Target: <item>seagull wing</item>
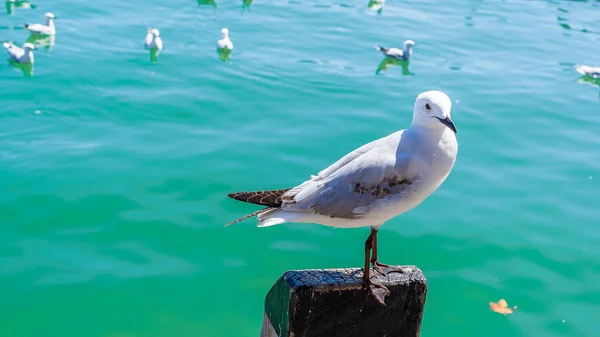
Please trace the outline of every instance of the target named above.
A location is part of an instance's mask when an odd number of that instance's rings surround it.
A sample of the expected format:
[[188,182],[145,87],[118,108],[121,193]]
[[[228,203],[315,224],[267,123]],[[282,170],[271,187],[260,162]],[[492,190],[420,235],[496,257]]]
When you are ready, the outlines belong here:
[[395,58],[403,58],[404,56],[404,55],[403,51],[397,48],[389,48],[385,53],[387,56]]
[[159,49],[162,49],[163,47],[163,43],[161,38],[160,37],[156,37],[155,40],[155,47]]
[[146,35],[145,42],[145,47],[147,48],[151,48],[152,46],[151,47],[153,40],[153,34],[149,33]]
[[593,67],[582,65],[578,65],[577,64],[576,69],[579,73],[583,75],[587,75],[592,77],[596,77],[600,78],[600,67]]
[[5,44],[5,47],[9,56],[10,59],[17,62],[22,58],[24,54],[24,50],[21,48],[14,45],[9,45],[7,48]]
[[48,26],[41,24],[31,24],[26,27],[30,32],[40,34],[51,34],[51,28]]
[[366,145],[354,151],[323,171],[317,176],[286,192],[282,197],[283,203],[280,209],[287,211],[318,214],[338,218],[357,218],[369,212],[373,207],[407,197],[410,193],[420,182],[419,176],[412,167],[416,162],[412,156],[405,152],[398,152],[397,148],[400,135],[394,134]]

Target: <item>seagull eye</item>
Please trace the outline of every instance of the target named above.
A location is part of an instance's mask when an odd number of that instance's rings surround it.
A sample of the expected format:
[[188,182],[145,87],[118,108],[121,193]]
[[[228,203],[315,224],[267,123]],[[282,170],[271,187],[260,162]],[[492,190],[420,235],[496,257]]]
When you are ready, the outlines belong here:
[[425,106],[426,110],[429,111],[431,110],[431,106],[427,103]]

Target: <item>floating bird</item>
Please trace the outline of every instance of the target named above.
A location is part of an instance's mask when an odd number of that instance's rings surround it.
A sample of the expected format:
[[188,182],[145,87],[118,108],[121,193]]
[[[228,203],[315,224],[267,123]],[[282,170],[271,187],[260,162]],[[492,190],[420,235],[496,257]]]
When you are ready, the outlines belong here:
[[32,4],[27,0],[7,0],[5,3],[7,14],[12,15],[13,11],[18,8],[25,9],[35,9],[36,5]]
[[54,21],[56,18],[53,13],[47,12],[45,14],[46,24],[24,24],[25,28],[29,30],[32,34],[49,35],[54,35],[56,32]]
[[392,272],[401,272],[401,268],[389,266],[379,262],[377,252],[377,233],[383,223],[419,205],[443,183],[454,166],[458,149],[455,125],[450,116],[452,102],[445,93],[438,91],[429,91],[421,94],[416,98],[410,127],[366,144],[349,153],[308,180],[292,188],[277,190],[231,193],[228,197],[242,201],[267,207],[226,224],[226,226],[254,216],[259,219],[258,227],[272,226],[288,222],[313,223],[342,228],[371,227],[371,232],[365,243],[363,278],[363,286],[379,302],[385,305],[384,298],[390,291],[384,286],[373,282],[369,276],[369,262],[373,265],[374,270],[381,274],[387,274],[381,268],[387,268]]
[[221,38],[217,43],[217,47],[220,49],[225,49],[232,50],[233,48],[233,44],[229,37],[229,31],[226,27],[221,30]]
[[600,67],[593,67],[582,65],[576,65],[576,69],[580,74],[594,78],[599,78],[600,80]]
[[370,0],[368,5],[368,9],[372,11],[377,11],[380,15],[385,4],[385,0]]
[[146,36],[145,43],[145,48],[148,49],[155,49],[162,50],[163,47],[163,43],[161,38],[160,37],[160,33],[158,29],[148,28],[148,32]]
[[148,28],[148,32],[146,36],[145,43],[145,48],[150,51],[150,55],[151,61],[156,61],[160,53],[163,48],[163,43],[160,37],[160,33],[158,29]]
[[22,48],[16,46],[11,42],[6,42],[2,44],[6,49],[10,60],[17,63],[22,64],[34,64],[34,58],[33,51],[35,48],[34,44],[29,43],[25,43]]
[[215,9],[217,8],[217,4],[215,0],[197,0],[199,6],[201,7],[205,5],[208,5],[214,7]]
[[396,48],[387,48],[380,46],[375,46],[376,50],[380,51],[386,56],[398,60],[409,60],[412,55],[412,47],[417,44],[412,40],[407,40],[404,42],[404,46],[403,50]]

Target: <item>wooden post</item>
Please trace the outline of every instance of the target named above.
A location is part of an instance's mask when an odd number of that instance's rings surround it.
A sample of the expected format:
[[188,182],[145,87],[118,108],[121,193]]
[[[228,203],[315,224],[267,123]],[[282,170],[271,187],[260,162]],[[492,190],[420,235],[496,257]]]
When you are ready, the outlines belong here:
[[382,306],[362,288],[362,270],[358,268],[344,269],[308,270],[287,271],[272,287],[265,299],[265,310],[260,337],[350,337],[354,336],[367,337],[374,336],[419,337],[427,289],[427,282],[421,270],[415,266],[402,266],[403,273],[391,273],[384,277],[371,270],[372,279],[386,286],[390,291],[390,295],[385,298],[386,306]]

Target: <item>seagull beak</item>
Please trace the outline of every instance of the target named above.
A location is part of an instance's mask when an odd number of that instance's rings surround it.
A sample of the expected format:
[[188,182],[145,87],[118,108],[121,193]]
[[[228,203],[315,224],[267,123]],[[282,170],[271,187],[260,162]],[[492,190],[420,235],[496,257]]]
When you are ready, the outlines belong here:
[[457,132],[456,126],[450,117],[451,116],[449,116],[444,119],[436,117],[440,122],[449,128],[456,134]]

